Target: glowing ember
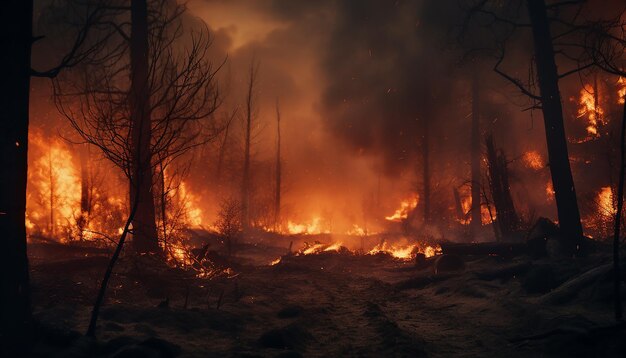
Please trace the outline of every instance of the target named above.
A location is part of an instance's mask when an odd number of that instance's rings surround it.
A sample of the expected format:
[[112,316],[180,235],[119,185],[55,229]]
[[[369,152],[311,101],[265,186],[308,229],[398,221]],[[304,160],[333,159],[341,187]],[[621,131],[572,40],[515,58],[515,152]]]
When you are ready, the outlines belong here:
[[539,170],[546,166],[545,165],[541,156],[538,151],[527,151],[523,156],[523,160],[526,167],[535,170]]
[[408,217],[410,212],[417,207],[419,200],[419,196],[416,195],[415,197],[408,199],[402,201],[399,208],[395,210],[393,214],[384,218],[389,221],[400,222]]
[[280,257],[274,260],[270,263],[270,266],[272,266],[276,265],[281,262],[282,258]]
[[623,104],[625,103],[626,95],[626,79],[623,77],[619,77],[618,82],[617,80],[618,90],[618,94],[617,92],[618,98],[618,102],[619,104]]
[[550,181],[546,184],[546,188],[545,190],[547,201],[552,201],[554,198],[555,193],[552,182]]

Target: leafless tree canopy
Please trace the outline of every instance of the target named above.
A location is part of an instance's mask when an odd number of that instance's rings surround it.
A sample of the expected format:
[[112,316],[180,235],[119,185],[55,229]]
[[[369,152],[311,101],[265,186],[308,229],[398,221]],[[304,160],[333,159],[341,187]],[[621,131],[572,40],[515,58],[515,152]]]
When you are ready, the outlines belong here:
[[[193,29],[183,28],[181,18],[185,10],[185,6],[173,6],[165,0],[150,3],[149,14],[149,88],[152,137],[150,151],[153,158],[171,161],[185,152],[214,138],[221,127],[215,122],[212,115],[221,102],[215,76],[220,67],[212,64],[207,55],[212,42],[207,28]],[[101,149],[105,156],[118,166],[130,177],[132,157],[130,91],[130,73],[128,24],[122,10],[108,5],[110,13],[106,19],[101,19],[101,27],[109,26],[111,33],[105,33],[107,56],[101,56],[97,53],[84,62],[53,81],[56,105],[83,139]],[[100,37],[94,41],[103,41]]]

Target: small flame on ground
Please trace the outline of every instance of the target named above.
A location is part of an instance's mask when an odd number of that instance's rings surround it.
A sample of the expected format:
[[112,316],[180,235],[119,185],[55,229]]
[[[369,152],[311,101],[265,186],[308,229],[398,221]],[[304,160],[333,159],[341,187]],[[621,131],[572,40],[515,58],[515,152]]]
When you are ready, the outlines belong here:
[[441,248],[438,244],[434,246],[422,244],[414,244],[402,246],[398,246],[389,244],[385,242],[376,246],[367,253],[369,255],[375,255],[381,253],[385,253],[390,255],[397,259],[406,260],[411,260],[415,257],[417,253],[422,253],[426,257],[432,257],[441,252]]

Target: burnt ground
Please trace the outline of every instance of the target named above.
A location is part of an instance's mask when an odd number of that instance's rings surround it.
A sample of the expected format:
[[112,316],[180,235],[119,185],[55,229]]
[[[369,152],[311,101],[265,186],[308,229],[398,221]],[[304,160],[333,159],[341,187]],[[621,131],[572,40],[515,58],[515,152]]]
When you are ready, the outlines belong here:
[[285,257],[275,266],[268,264],[286,249],[260,245],[241,245],[232,263],[233,269],[210,280],[197,278],[190,272],[164,267],[150,258],[123,258],[116,268],[98,326],[98,342],[80,336],[86,329],[97,286],[108,261],[107,251],[33,243],[30,247],[34,315],[41,324],[40,338],[33,346],[31,356],[104,357],[164,357],[177,355],[183,357],[340,357],[626,357],[626,328],[614,323],[612,313],[610,259],[609,254],[597,253],[585,259],[536,260],[523,256],[508,258],[494,256],[464,257],[464,270],[444,265],[435,273],[432,259],[420,266],[384,255],[368,256],[331,252],[314,255]]

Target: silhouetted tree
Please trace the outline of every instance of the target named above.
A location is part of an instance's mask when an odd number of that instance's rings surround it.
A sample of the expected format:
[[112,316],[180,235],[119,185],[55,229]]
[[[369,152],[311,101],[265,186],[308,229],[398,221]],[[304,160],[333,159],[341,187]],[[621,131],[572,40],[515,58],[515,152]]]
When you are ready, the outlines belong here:
[[2,20],[0,27],[3,34],[0,41],[2,63],[6,72],[0,85],[2,95],[0,97],[0,166],[2,170],[0,176],[0,231],[3,237],[0,258],[0,269],[2,278],[0,297],[0,345],[5,356],[11,356],[11,352],[25,342],[30,315],[29,276],[26,249],[26,233],[25,222],[29,109],[29,99],[31,68],[31,55],[33,2],[24,0],[10,0],[2,5]]
[[252,124],[254,113],[255,88],[257,80],[258,65],[253,61],[250,66],[247,90],[246,103],[245,126],[244,161],[242,177],[241,198],[241,224],[244,231],[247,231],[250,227],[250,201],[251,181],[250,174],[251,154],[250,154],[252,130]]
[[[112,55],[103,61],[98,53],[93,56],[94,62],[84,66],[55,83],[55,95],[57,106],[85,141],[96,146],[116,165],[121,168],[129,179],[130,203],[138,196],[139,202],[133,224],[133,241],[136,252],[161,252],[158,241],[153,184],[153,167],[163,160],[173,160],[194,147],[212,139],[220,129],[210,120],[220,101],[214,77],[218,69],[213,68],[206,55],[211,43],[206,26],[184,37],[181,18],[185,10],[184,6],[175,6],[164,0],[152,2],[149,8],[146,0],[132,0],[128,8],[116,9],[106,25],[113,26],[118,37],[108,40],[107,49]],[[131,11],[130,36],[125,33],[125,24],[119,12]]]
[[[545,0],[534,0],[514,1],[504,4],[488,0],[476,0],[468,7],[469,19],[482,18],[486,26],[493,26],[495,41],[497,61],[494,67],[495,72],[511,82],[536,103],[532,108],[541,108],[543,115],[551,177],[555,194],[560,229],[562,234],[564,247],[573,255],[579,251],[583,234],[575,188],[570,165],[561,98],[559,88],[559,80],[583,69],[579,67],[560,73],[558,73],[555,58],[555,38],[563,38],[572,34],[571,29],[566,29],[553,36],[550,23],[557,22],[561,24],[567,22],[559,17],[561,7],[581,4],[579,1],[568,1],[546,5]],[[539,90],[538,94],[520,80],[504,72],[501,67],[506,55],[505,48],[512,35],[524,28],[531,30],[534,53],[532,68],[536,70],[531,77],[531,85],[537,82]],[[527,17],[518,11],[526,7]],[[567,43],[557,50],[564,54],[563,47],[567,48]],[[530,23],[522,23],[525,18],[530,19]],[[469,29],[467,20],[464,29]],[[549,10],[552,15],[548,16]]]
[[277,132],[276,143],[275,176],[275,189],[274,212],[274,228],[277,229],[280,221],[281,197],[281,182],[282,176],[281,149],[281,136],[280,125],[281,119],[278,98],[276,101],[276,108]]

